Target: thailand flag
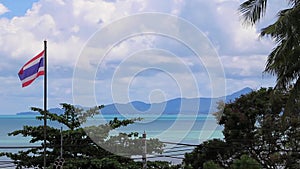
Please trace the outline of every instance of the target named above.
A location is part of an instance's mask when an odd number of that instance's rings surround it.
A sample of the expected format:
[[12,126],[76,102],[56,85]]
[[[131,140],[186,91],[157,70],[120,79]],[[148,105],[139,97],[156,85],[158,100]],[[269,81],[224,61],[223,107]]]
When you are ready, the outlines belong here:
[[40,53],[25,64],[20,70],[18,74],[19,77],[22,83],[22,87],[25,87],[31,84],[38,76],[43,75],[44,75],[44,51],[43,51]]

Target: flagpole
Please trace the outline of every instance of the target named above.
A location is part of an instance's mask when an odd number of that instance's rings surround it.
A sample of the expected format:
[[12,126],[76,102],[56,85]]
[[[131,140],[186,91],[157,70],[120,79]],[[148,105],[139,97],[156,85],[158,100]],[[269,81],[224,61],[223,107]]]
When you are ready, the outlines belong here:
[[46,133],[47,127],[47,112],[46,114],[47,110],[47,42],[45,39],[44,44],[44,169],[46,169],[46,141],[47,131]]

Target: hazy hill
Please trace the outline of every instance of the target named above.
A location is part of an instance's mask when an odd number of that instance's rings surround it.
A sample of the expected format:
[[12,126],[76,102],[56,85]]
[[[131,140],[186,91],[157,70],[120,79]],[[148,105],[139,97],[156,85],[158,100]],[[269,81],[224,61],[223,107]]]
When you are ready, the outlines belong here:
[[136,113],[134,114],[154,113],[173,114],[177,114],[180,112],[187,113],[185,114],[194,113],[196,110],[199,113],[206,114],[209,112],[216,110],[216,102],[220,100],[227,102],[233,101],[237,98],[244,94],[251,93],[252,89],[247,87],[243,89],[225,97],[215,98],[178,98],[166,101],[166,102],[150,104],[138,101],[134,101],[126,104],[112,104],[106,105],[101,111],[102,114],[119,114],[120,111],[122,115],[123,114],[129,114]]
[[[51,113],[62,114],[64,113],[63,109],[59,108],[50,108],[49,110]],[[22,112],[16,114],[18,115],[39,115],[39,113],[31,111],[27,111],[29,112]]]
[[[216,110],[216,103],[218,100],[222,100],[226,102],[234,101],[237,98],[244,94],[251,93],[252,89],[247,87],[230,95],[224,97],[216,98],[179,98],[173,99],[163,102],[150,104],[138,101],[134,101],[126,104],[121,104],[117,103],[106,105],[101,111],[102,114],[109,114],[113,115],[124,114],[141,114],[150,113],[177,114],[180,112],[187,114],[194,113],[197,111],[197,113],[206,114]],[[59,108],[52,108],[48,111],[58,114],[62,114],[63,110]],[[30,111],[31,112],[22,112],[16,114],[18,115],[37,115],[38,113]]]

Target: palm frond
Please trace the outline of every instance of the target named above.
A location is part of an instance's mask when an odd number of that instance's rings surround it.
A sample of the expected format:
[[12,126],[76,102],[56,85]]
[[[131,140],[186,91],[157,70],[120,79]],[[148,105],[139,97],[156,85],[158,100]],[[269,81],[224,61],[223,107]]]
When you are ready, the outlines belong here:
[[288,0],[289,5],[295,6],[300,4],[300,0]]
[[266,65],[265,72],[270,73],[277,76],[277,82],[276,87],[278,88],[287,89],[295,80],[299,78],[300,70],[299,63],[300,65],[300,16],[300,6],[293,6],[295,7],[283,10],[278,13],[279,18],[275,23],[261,30],[261,36],[270,36],[276,40],[277,45],[268,56],[267,64]]
[[267,1],[268,0],[248,0],[240,5],[239,10],[239,11],[242,15],[244,23],[253,25],[257,23],[264,15],[266,11]]
[[300,74],[300,46],[296,47],[297,46],[290,45],[294,42],[291,40],[283,40],[281,44],[276,47],[271,53],[268,58],[266,66],[265,71],[266,72],[277,76],[277,79],[276,88],[282,89],[286,89],[292,84],[294,80],[298,78]]

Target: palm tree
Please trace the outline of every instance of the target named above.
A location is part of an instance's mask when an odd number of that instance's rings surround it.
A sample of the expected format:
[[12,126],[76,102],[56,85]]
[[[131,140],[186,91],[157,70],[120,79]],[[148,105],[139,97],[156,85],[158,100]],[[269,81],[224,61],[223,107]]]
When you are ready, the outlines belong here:
[[[265,72],[276,76],[277,80],[275,88],[287,92],[289,95],[284,111],[282,120],[284,124],[280,127],[282,131],[287,138],[282,145],[285,150],[292,149],[292,152],[287,152],[285,160],[286,162],[286,168],[299,168],[300,163],[298,159],[300,158],[300,152],[298,148],[296,149],[291,148],[290,145],[299,145],[300,141],[300,68],[300,0],[286,0],[289,4],[289,8],[278,11],[278,19],[272,24],[266,27],[261,30],[261,36],[270,36],[276,41],[276,45],[268,56],[267,63],[266,62]],[[266,11],[267,0],[248,0],[241,4],[239,10],[242,14],[245,23],[253,25],[257,23],[264,15]]]
[[[278,12],[278,19],[272,24],[266,27],[261,30],[261,36],[269,36],[273,38],[276,42],[276,46],[271,52],[268,57],[267,64],[266,62],[265,72],[276,76],[277,80],[275,88],[286,91],[290,90],[290,97],[288,101],[286,111],[290,112],[294,109],[293,107],[299,98],[300,92],[300,0],[288,0],[289,6],[291,6],[287,9],[284,9]],[[264,15],[266,11],[267,4],[267,0],[248,0],[241,4],[239,10],[243,17],[244,23],[252,25],[256,24]],[[294,86],[291,88],[289,87]]]

